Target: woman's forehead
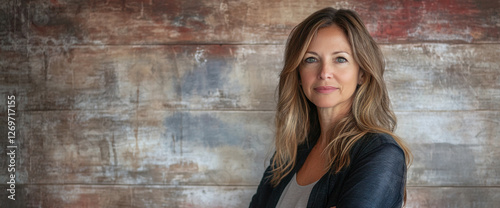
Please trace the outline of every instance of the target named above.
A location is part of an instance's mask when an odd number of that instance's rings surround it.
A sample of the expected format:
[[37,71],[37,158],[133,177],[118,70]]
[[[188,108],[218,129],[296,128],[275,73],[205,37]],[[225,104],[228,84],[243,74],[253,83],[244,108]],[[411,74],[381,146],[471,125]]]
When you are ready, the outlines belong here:
[[331,50],[330,53],[339,52],[345,52],[349,54],[352,54],[351,46],[347,37],[342,29],[336,25],[333,25],[321,28],[320,28],[313,37],[306,51],[327,50]]

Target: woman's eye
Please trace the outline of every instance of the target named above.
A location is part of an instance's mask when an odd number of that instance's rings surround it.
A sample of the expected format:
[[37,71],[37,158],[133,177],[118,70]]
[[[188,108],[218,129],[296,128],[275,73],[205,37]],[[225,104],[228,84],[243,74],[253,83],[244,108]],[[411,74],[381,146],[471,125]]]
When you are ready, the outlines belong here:
[[316,58],[310,57],[309,57],[304,60],[306,64],[307,63],[313,63],[317,61]]
[[337,57],[335,61],[339,63],[343,63],[347,62],[347,59],[346,59],[342,57]]

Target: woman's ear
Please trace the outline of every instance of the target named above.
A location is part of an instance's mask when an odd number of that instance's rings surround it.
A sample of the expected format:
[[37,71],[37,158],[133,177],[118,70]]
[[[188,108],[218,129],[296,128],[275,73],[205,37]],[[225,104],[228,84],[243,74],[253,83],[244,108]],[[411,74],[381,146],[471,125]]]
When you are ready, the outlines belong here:
[[356,84],[360,85],[364,83],[364,69],[363,71],[360,67],[358,78],[358,83]]

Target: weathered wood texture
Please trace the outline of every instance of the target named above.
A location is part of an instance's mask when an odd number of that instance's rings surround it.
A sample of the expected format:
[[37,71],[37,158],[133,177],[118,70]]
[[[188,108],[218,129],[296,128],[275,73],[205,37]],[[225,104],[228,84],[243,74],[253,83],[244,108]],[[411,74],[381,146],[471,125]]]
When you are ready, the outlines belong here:
[[[388,43],[399,42],[442,41],[453,42],[497,42],[500,34],[498,15],[500,11],[499,1],[479,0],[425,1],[416,0],[404,1],[363,0],[351,1],[333,1],[319,0],[314,2],[290,0],[279,1],[259,0],[224,0],[216,1],[206,0],[200,1],[186,0],[155,1],[136,0],[80,1],[34,0],[25,2],[13,0],[9,2],[24,2],[22,8],[6,12],[3,19],[8,23],[8,28],[24,35],[29,34],[28,42],[32,44],[62,45],[69,44],[157,44],[166,43],[170,44],[187,43],[242,43],[247,44],[274,43],[283,43],[292,28],[313,11],[329,6],[354,9],[359,13],[377,40]],[[15,7],[15,3],[4,5],[4,8]],[[11,12],[18,15],[13,17],[8,16]],[[30,28],[24,31],[20,28]]]
[[[29,184],[89,183],[94,184],[158,184],[219,185],[254,185],[260,177],[259,171],[263,171],[265,159],[269,156],[272,133],[272,122],[273,112],[225,112],[221,111],[209,112],[176,112],[154,111],[132,112],[98,111],[94,112],[82,111],[37,111],[20,114],[19,124],[22,128],[19,132],[19,142],[25,146],[19,151],[23,159],[19,161],[20,169],[19,182]],[[497,176],[500,166],[495,158],[500,156],[498,141],[499,129],[495,128],[500,121],[498,112],[476,112],[470,111],[458,115],[454,112],[404,112],[398,113],[400,120],[398,133],[409,141],[415,155],[415,160],[409,175],[408,182],[410,186],[431,186],[435,185],[452,186],[500,186],[500,180]],[[432,118],[437,122],[429,122]],[[5,174],[2,179],[7,179]]]
[[[273,46],[225,46],[213,45],[189,46],[148,46],[130,47],[126,46],[92,47],[72,47],[65,51],[57,51],[61,48],[45,48],[30,55],[30,75],[35,90],[27,96],[33,100],[26,104],[25,108],[30,110],[51,109],[100,109],[117,108],[131,110],[142,108],[161,110],[190,109],[223,109],[272,110],[274,103],[273,98],[279,65],[279,55],[283,49]],[[61,97],[61,92],[67,96]]]
[[86,184],[142,184],[237,185],[254,185],[260,178],[261,174],[256,174],[254,170],[263,170],[266,158],[266,150],[271,154],[272,122],[273,112],[176,112],[154,111],[132,112],[100,111],[96,112],[84,111],[36,111],[20,115],[19,125],[23,127],[21,131],[20,143],[24,146],[20,153],[23,159],[19,164],[25,175],[19,175],[18,182],[28,184]]
[[[414,154],[414,162],[408,173],[408,207],[500,207],[500,131],[498,127],[500,122],[500,2],[483,0],[421,1],[296,1],[242,0],[196,1],[141,1],[137,0],[117,1],[8,0],[0,6],[0,135],[6,135],[7,95],[16,94],[17,109],[16,202],[7,199],[8,192],[0,191],[0,207],[246,207],[273,151],[275,94],[286,38],[292,27],[313,11],[328,6],[348,8],[358,11],[384,52],[387,65],[385,78],[399,123],[397,133],[406,140]],[[7,190],[7,179],[6,139],[0,139],[0,189]]]
[[397,133],[408,141],[415,157],[414,162],[408,174],[408,185],[413,186],[470,186],[474,187],[485,186],[496,186],[500,185],[498,178],[500,163],[497,158],[500,158],[500,131],[497,127],[500,122],[500,113],[496,111],[465,111],[461,112],[451,111],[443,111],[441,112],[398,112],[399,126]]
[[[118,208],[143,207],[164,207],[168,208],[172,207],[187,208],[204,207],[208,208],[229,207],[247,207],[251,197],[255,189],[254,187],[236,186],[174,186],[152,185],[137,186],[121,185],[66,185],[62,186],[58,185],[28,185],[19,188],[23,198],[19,201],[20,207],[25,207],[29,208],[40,207],[63,208],[70,207],[86,207],[90,208],[95,207]],[[15,203],[8,202],[9,206]],[[0,196],[4,196],[3,191]]]
[[[135,186],[125,185],[29,185],[18,188],[21,195],[17,204],[10,202],[4,204],[9,205],[29,208],[42,207],[60,208],[73,207],[95,207],[118,208],[143,207],[190,208],[201,207],[208,208],[231,207],[247,207],[252,195],[255,191],[255,187],[241,186],[176,186],[154,185]],[[497,207],[500,202],[500,191],[498,187],[485,188],[451,187],[408,187],[407,208],[425,208],[448,207],[459,208],[482,207]],[[5,193],[1,192],[0,197],[4,197]]]
[[[25,51],[6,50],[1,53],[5,55],[2,90],[17,88],[26,94],[27,102],[21,102],[20,107],[25,110],[103,110],[108,108],[127,110],[145,109],[154,110],[274,110],[276,86],[282,58],[283,47],[267,45],[181,45],[177,46],[113,46],[97,47],[87,46],[31,48],[29,52]],[[500,96],[500,83],[498,75],[500,51],[500,44],[491,45],[455,45],[427,43],[423,44],[383,45],[382,49],[386,56],[387,64],[386,78],[396,111],[421,110],[441,111],[446,110],[499,110]]]
[[[140,112],[92,111],[37,111],[20,114],[18,122],[21,127],[19,141],[25,147],[19,151],[23,159],[19,162],[21,173],[18,177],[19,182],[29,184],[62,184],[66,183],[115,184],[164,184],[213,185],[254,185],[260,178],[259,171],[263,171],[265,159],[271,151],[272,125],[273,112],[238,111],[187,112],[144,111]],[[462,112],[458,117],[455,112],[406,112],[398,113],[400,120],[398,133],[409,141],[415,155],[415,161],[407,179],[410,186],[452,185],[465,186],[500,186],[500,178],[494,176],[500,171],[499,161],[494,158],[500,157],[498,141],[499,129],[495,128],[500,121],[498,112],[471,112]],[[428,122],[433,119],[437,122]]]

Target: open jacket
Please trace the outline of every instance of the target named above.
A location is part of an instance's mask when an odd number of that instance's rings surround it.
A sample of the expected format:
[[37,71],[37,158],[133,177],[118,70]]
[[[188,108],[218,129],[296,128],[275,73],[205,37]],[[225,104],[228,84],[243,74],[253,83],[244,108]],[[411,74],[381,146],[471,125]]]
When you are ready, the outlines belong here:
[[[350,153],[351,161],[350,165],[336,174],[329,172],[322,176],[312,189],[307,206],[309,208],[320,208],[336,206],[338,208],[398,208],[402,207],[404,196],[404,190],[406,182],[406,166],[404,152],[392,137],[387,134],[371,133],[366,135],[355,144]],[[249,208],[275,208],[283,191],[293,176],[302,166],[316,141],[310,141],[298,147],[296,165],[290,173],[274,188],[270,183],[271,169],[271,165],[267,168],[255,194],[250,204]]]

